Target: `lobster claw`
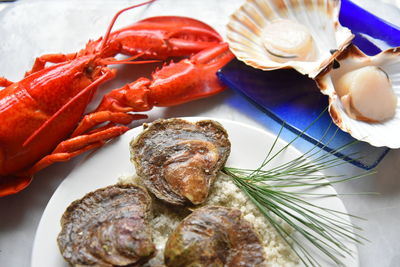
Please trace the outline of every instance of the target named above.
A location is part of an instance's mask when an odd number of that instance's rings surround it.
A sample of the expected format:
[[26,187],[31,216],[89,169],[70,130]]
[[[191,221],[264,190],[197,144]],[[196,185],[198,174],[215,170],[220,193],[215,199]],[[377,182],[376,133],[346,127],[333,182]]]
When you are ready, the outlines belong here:
[[156,29],[163,32],[163,38],[170,50],[165,58],[173,56],[187,56],[201,51],[209,47],[222,42],[223,41],[220,35],[210,26],[202,22],[192,18],[177,16],[159,16],[157,17],[153,17],[142,20],[137,23],[139,28],[148,29],[146,28]]
[[[132,25],[113,32],[111,33],[107,42],[107,47],[104,48],[104,56],[109,57],[113,57],[120,53],[126,55],[133,56],[143,52],[142,58],[161,59],[165,59],[171,57],[179,57],[191,55],[222,42],[221,36],[210,26],[198,20],[186,17],[176,16],[158,16],[145,19],[137,22]],[[82,53],[99,49],[102,38],[98,40],[90,42]]]
[[204,50],[188,59],[184,59],[176,63],[172,62],[153,73],[152,80],[145,78],[141,78],[134,82],[113,90],[102,98],[103,99],[96,111],[97,112],[106,110],[116,112],[144,111],[149,110],[154,106],[160,106],[165,107],[177,105],[216,94],[225,89],[225,87],[218,79],[216,72],[235,57],[230,51],[227,43],[222,43]]
[[[153,73],[152,80],[145,78],[141,78],[134,82],[113,90],[104,96],[98,108],[92,113],[86,115],[72,135],[75,136],[83,133],[97,125],[103,122],[110,121],[125,124],[129,124],[134,118],[126,118],[125,123],[120,119],[125,116],[133,116],[127,112],[134,112],[150,110],[154,106],[161,106],[165,107],[177,105],[216,94],[225,89],[224,85],[220,83],[216,74],[217,71],[234,58],[234,56],[230,51],[227,43],[222,43],[204,50],[188,59],[184,59],[176,63],[172,62]],[[107,116],[103,116],[104,112],[107,112]]]
[[219,81],[216,72],[235,57],[230,51],[227,43],[223,43],[204,50],[188,59],[184,59],[177,63],[172,63],[155,72],[152,77],[154,79],[149,87],[149,102],[156,106],[162,106],[164,107],[177,105],[216,94],[224,90],[225,86]]

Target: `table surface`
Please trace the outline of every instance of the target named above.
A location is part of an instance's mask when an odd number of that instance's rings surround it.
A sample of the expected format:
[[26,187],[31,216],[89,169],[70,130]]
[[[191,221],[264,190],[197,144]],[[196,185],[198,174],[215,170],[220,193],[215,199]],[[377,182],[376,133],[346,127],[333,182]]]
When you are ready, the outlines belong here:
[[[400,232],[398,228],[400,220],[400,150],[391,150],[377,168],[377,173],[365,178],[334,186],[339,193],[350,194],[341,197],[349,213],[364,217],[366,221],[356,221],[364,229],[363,234],[370,242],[359,246],[360,266],[400,266]],[[27,189],[17,194],[0,199],[0,267],[10,267],[16,266],[21,267],[30,266],[31,252],[36,229],[48,201],[58,186],[83,157],[78,157],[72,161],[56,164],[38,173],[33,182]],[[157,108],[149,112],[148,121],[161,117],[205,116],[209,117],[229,119],[242,122],[268,130],[272,130],[278,128],[276,122],[269,118],[240,95],[230,90],[226,91],[216,96],[175,107],[167,108]],[[196,14],[208,14],[209,18],[219,16],[217,24],[209,23],[217,28],[224,24],[228,16],[243,1],[212,1],[201,1],[201,7],[196,0],[174,1],[180,5],[173,8],[177,15],[187,15],[188,10],[196,9]],[[353,0],[373,13],[396,25],[400,26],[400,11],[396,6],[399,2],[395,0]],[[38,51],[34,49],[36,44],[23,41],[19,41],[15,37],[24,40],[23,36],[2,36],[0,40],[2,47],[4,39],[13,37],[13,42],[20,43],[25,42],[26,46],[32,45],[34,50],[24,47],[18,57],[16,66],[21,74],[32,63],[34,56],[50,51]],[[11,66],[4,66],[8,63],[15,63],[7,58],[2,58],[2,63],[0,67],[0,74],[12,79],[18,79],[17,71]],[[328,174],[338,174],[345,173],[350,176],[358,173],[362,170],[348,164],[340,168],[330,170]],[[29,0],[12,3],[0,3],[0,14],[22,3],[35,3]],[[35,16],[35,21],[39,20],[48,13],[38,14],[32,11],[31,16]],[[35,2],[36,5],[43,5],[44,11],[51,1]],[[361,192],[379,192],[379,195],[365,195],[353,194]],[[77,46],[82,44],[78,41],[70,40],[67,36],[67,41],[75,42]],[[8,27],[12,30],[15,25],[11,24],[2,27]],[[124,6],[121,0],[115,8]],[[51,42],[51,38],[47,39],[43,39],[43,43]],[[88,30],[82,24],[82,31]],[[90,1],[94,4],[102,1]],[[9,59],[17,56],[11,54]],[[191,3],[196,7],[191,9]],[[170,0],[159,0],[167,2]]]

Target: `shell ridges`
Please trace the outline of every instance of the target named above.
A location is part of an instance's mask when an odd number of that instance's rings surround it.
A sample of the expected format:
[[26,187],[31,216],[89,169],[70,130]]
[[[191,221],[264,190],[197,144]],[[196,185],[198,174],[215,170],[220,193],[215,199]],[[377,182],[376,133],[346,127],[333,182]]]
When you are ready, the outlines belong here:
[[[338,53],[331,55],[330,50],[335,49],[339,52],[349,45],[354,36],[349,29],[342,27],[338,21],[338,17],[340,6],[340,0],[320,0],[247,0],[238,10],[231,15],[230,20],[227,26],[227,39],[232,51],[238,59],[255,68],[266,70],[272,70],[284,68],[294,68],[299,72],[313,78],[332,61]],[[265,26],[278,19],[283,19],[293,21],[305,26],[310,32],[314,40],[317,57],[311,61],[291,60],[282,63],[275,60],[267,51],[264,46],[263,33]]]

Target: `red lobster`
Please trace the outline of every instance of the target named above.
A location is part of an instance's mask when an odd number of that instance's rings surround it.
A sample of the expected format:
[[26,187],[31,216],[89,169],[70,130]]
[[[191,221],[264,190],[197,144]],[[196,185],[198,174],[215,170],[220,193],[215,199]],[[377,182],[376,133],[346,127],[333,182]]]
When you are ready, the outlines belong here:
[[[216,71],[233,59],[233,55],[216,31],[206,24],[190,18],[171,16],[153,17],[138,22],[129,27],[110,33],[115,20],[123,11],[154,1],[153,0],[118,11],[115,15],[104,37],[96,41],[89,41],[85,49],[73,54],[49,54],[37,58],[32,68],[22,80],[14,83],[0,76],[0,86],[6,87],[0,93],[0,196],[16,193],[28,186],[32,179],[33,174],[55,162],[65,161],[86,151],[104,145],[107,141],[124,133],[130,128],[126,126],[136,119],[146,116],[130,113],[150,110],[154,106],[172,106],[216,94],[224,89],[216,77]],[[90,102],[98,86],[116,75],[116,70],[108,68],[108,64],[129,64],[131,59],[117,60],[112,57],[118,54],[124,54],[136,57],[163,59],[173,56],[183,56],[194,55],[176,63],[172,62],[152,74],[152,79],[140,78],[136,81],[114,90],[104,96],[102,101],[96,110],[84,116],[85,109]],[[47,61],[55,64],[45,67]]]

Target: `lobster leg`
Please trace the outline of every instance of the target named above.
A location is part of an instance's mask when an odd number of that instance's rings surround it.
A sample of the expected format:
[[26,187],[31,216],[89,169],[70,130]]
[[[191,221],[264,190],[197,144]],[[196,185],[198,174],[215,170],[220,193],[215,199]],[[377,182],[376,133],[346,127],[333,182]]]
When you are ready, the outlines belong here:
[[11,175],[4,177],[0,180],[0,197],[16,193],[27,187],[33,179],[33,174],[50,165],[57,162],[67,161],[74,157],[79,155],[85,152],[102,146],[109,140],[125,133],[129,128],[122,126],[116,126],[88,135],[80,136],[63,141],[57,147],[51,154],[46,156],[39,161],[28,170],[17,175]]
[[79,124],[78,126],[72,134],[71,137],[75,137],[81,135],[85,133],[90,129],[105,122],[110,122],[127,125],[133,121],[147,118],[147,115],[137,114],[130,114],[122,112],[101,111],[86,115]]
[[109,140],[119,136],[126,132],[130,128],[123,126],[115,126],[113,127],[107,127],[100,131],[96,131],[90,134],[77,136],[73,138],[64,141],[60,143],[52,153],[46,156],[36,163],[33,167],[29,169],[28,173],[35,173],[44,168],[56,162],[66,161],[89,150],[99,147],[103,145]]
[[36,58],[33,66],[31,70],[25,73],[25,77],[30,75],[31,74],[41,70],[45,68],[46,63],[58,63],[65,62],[72,59],[76,58],[77,53],[73,53],[71,54],[47,54]]
[[126,85],[118,89],[112,90],[107,96],[109,97],[103,97],[102,104],[92,113],[85,115],[71,136],[73,137],[79,135],[96,126],[104,122],[110,121],[126,125],[134,120],[146,118],[148,117],[146,115],[136,114],[128,114],[128,112],[135,111],[145,111],[149,110],[154,106],[149,103],[147,98],[149,92],[148,85],[152,82],[146,78],[140,78],[136,81]]
[[[25,73],[25,77],[30,75],[41,70],[45,69],[47,63],[61,63],[73,60],[74,59],[85,54],[87,52],[83,49],[80,53],[62,54],[49,54],[43,55],[37,58],[36,59],[33,66],[31,70]],[[128,64],[140,64],[158,62],[158,60],[136,61],[132,61],[142,56],[145,53],[139,53],[127,59],[120,60],[116,60],[113,58],[104,58],[102,62],[106,65],[111,64],[117,64],[121,63]]]
[[4,77],[0,77],[0,87],[6,87],[12,84],[14,83],[11,81],[10,81]]

